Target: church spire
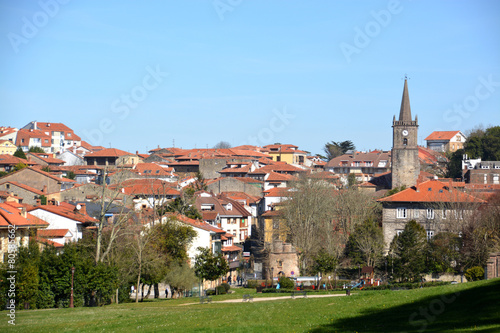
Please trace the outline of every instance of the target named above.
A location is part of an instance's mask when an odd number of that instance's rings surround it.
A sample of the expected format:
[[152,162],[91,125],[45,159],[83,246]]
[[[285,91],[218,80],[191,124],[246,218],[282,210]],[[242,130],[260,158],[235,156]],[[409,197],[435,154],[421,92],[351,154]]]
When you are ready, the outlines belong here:
[[407,77],[405,77],[404,88],[402,98],[401,106],[400,110],[399,121],[410,122],[412,121],[410,103],[409,96],[408,92]]

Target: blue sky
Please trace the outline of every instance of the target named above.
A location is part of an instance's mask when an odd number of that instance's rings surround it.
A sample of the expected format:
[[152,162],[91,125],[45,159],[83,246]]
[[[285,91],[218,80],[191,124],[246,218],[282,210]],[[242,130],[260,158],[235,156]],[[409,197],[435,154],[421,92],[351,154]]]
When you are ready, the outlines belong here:
[[419,143],[434,130],[468,130],[478,125],[500,125],[500,1],[338,1],[203,0],[181,1],[12,1],[0,2],[0,103],[1,125],[21,127],[33,120],[64,123],[90,143],[141,153],[158,146],[190,148],[210,148],[222,139],[234,145],[249,144],[292,143],[314,154],[319,153],[326,142],[352,140],[359,150],[390,149],[392,144],[392,117],[399,112],[405,73],[409,76],[409,89],[412,111],[419,119]]

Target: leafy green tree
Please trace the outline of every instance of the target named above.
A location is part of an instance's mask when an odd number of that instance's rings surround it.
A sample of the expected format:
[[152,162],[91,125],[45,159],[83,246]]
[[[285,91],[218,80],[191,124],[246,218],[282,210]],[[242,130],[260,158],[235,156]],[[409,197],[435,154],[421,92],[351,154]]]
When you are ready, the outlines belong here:
[[20,146],[18,149],[17,147],[17,149],[13,155],[13,156],[24,159],[28,159],[27,158],[24,152]]
[[19,248],[16,264],[18,273],[17,280],[17,290],[18,306],[29,305],[29,308],[36,308],[39,283],[39,273],[38,266],[40,258],[40,252],[37,244],[34,240],[30,240],[28,246]]
[[416,281],[420,280],[421,276],[425,269],[426,250],[427,242],[425,229],[418,223],[414,220],[410,220],[406,225],[402,233],[394,238],[391,244],[390,254],[394,256],[394,278],[407,282],[408,281]]
[[202,219],[201,215],[194,205],[194,200],[188,198],[181,196],[169,202],[160,209],[160,215],[164,215],[167,212],[175,212],[193,219]]
[[170,268],[165,276],[164,281],[166,283],[168,283],[173,290],[173,293],[177,292],[181,296],[182,291],[191,289],[197,282],[198,280],[195,274],[194,269],[187,264],[182,264],[180,265],[174,265]]
[[29,148],[29,152],[38,153],[43,153],[41,154],[47,153],[40,147],[35,147],[33,146]]
[[153,246],[160,252],[166,255],[168,265],[173,264],[180,264],[185,263],[188,259],[187,249],[197,235],[196,231],[190,226],[177,221],[174,216],[167,219],[166,223],[155,225],[152,230],[155,235],[153,242]]
[[70,179],[74,180],[76,178],[76,174],[72,171],[68,171],[65,177],[64,175],[64,178]]
[[15,165],[13,170],[14,172],[17,171],[21,170],[27,167],[27,164],[21,163],[19,163]]
[[356,179],[356,175],[354,173],[350,173],[348,176],[348,186],[351,187],[357,183]]
[[199,254],[195,258],[195,263],[194,267],[196,276],[203,281],[207,280],[212,281],[216,280],[227,273],[229,269],[228,263],[221,253],[213,254],[210,248],[197,247]]
[[336,157],[344,154],[349,150],[355,150],[355,146],[353,142],[349,140],[345,140],[347,141],[338,142],[332,141],[328,143],[326,143],[323,149],[326,155],[324,159],[329,161],[330,160]]
[[346,248],[346,255],[352,259],[354,264],[370,266],[374,267],[379,263],[383,256],[384,241],[382,229],[371,219],[368,219],[363,222],[355,226],[354,231],[350,236]]
[[311,273],[314,274],[320,273],[323,275],[330,272],[334,272],[337,266],[338,260],[336,256],[328,253],[323,247],[314,258],[314,262]]
[[455,266],[459,263],[460,257],[459,250],[461,246],[461,239],[456,233],[443,232],[438,233],[430,240],[428,248],[427,270],[431,272],[438,273],[455,272]]
[[46,166],[42,168],[42,171],[50,173],[51,171],[50,167],[48,166]]
[[470,133],[468,138],[464,145],[464,149],[458,150],[448,155],[449,161],[447,169],[446,177],[453,178],[462,178],[462,155],[467,154],[469,158],[480,158],[484,161],[496,161],[500,160],[500,126],[495,126],[484,130],[480,128]]

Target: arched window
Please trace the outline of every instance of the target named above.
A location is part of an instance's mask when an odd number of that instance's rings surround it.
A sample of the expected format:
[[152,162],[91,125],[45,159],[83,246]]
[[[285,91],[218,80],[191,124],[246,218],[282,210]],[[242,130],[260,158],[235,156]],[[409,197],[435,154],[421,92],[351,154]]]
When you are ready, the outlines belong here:
[[403,144],[405,147],[408,143],[408,140],[409,139],[405,138],[403,140]]

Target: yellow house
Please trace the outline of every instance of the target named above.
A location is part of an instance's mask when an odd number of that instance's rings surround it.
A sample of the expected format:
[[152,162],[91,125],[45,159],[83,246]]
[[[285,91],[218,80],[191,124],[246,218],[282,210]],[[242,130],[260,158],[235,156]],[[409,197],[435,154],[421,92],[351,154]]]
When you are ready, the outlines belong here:
[[271,145],[267,145],[263,147],[268,154],[272,157],[273,161],[280,161],[285,162],[289,164],[297,164],[301,165],[305,163],[307,154],[308,153],[304,151],[298,150],[298,146],[293,145],[289,144],[275,144]]
[[0,154],[4,154],[13,155],[17,149],[17,146],[12,143],[11,141],[7,140],[0,140]]
[[287,237],[286,228],[278,210],[269,210],[261,215],[261,226],[263,233],[264,243],[269,245],[275,240],[279,240],[285,242]]

